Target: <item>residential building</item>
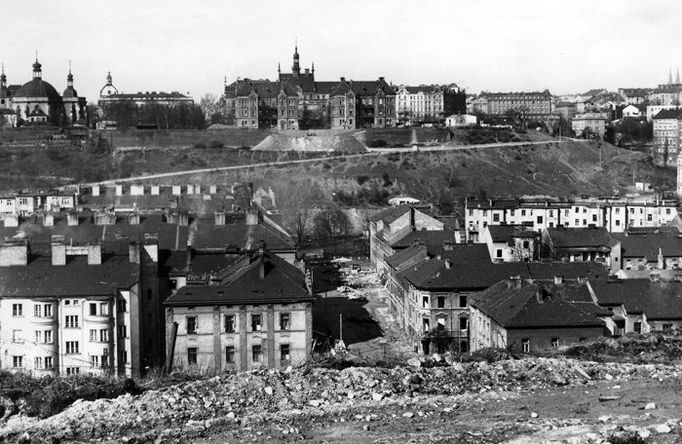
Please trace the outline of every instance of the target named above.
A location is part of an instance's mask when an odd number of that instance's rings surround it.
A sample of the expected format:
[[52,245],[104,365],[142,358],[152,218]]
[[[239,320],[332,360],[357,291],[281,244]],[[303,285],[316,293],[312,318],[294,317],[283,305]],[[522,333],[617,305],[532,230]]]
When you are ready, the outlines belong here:
[[515,111],[521,113],[526,120],[543,120],[553,113],[552,97],[548,90],[540,92],[521,92],[499,93],[482,93],[479,95],[487,100],[487,114],[502,116],[511,111]]
[[609,233],[604,227],[576,228],[557,227],[555,228],[545,228],[542,232],[543,251],[541,256],[554,260],[558,260],[570,262],[593,261],[603,262],[609,267],[611,238]]
[[359,81],[347,80],[342,76],[339,83],[330,91],[330,116],[332,129],[348,129],[378,127],[396,127],[396,93],[393,87],[386,82],[382,76],[376,81]]
[[680,132],[682,129],[682,109],[669,109],[658,112],[653,119],[653,153],[655,160],[666,165],[671,164],[676,164],[677,158],[680,151]]
[[142,106],[152,104],[172,107],[182,104],[191,105],[195,103],[191,96],[183,94],[177,91],[170,92],[156,91],[150,91],[130,93],[125,93],[119,90],[113,83],[111,72],[108,72],[105,85],[100,90],[100,95],[98,101],[98,106],[105,111],[107,106],[118,104],[127,103],[137,106]]
[[590,338],[611,335],[606,325],[613,315],[610,311],[598,306],[596,296],[588,281],[566,282],[559,278],[552,281],[524,281],[520,279],[502,281],[475,296],[471,301],[470,330],[472,351],[490,347],[503,348],[525,353],[573,345]]
[[648,88],[619,88],[618,91],[623,98],[627,104],[640,105],[645,105],[648,101],[648,97],[652,90]]
[[481,237],[481,241],[487,245],[490,256],[494,262],[508,262],[531,261],[539,259],[540,233],[532,230],[524,225],[490,225],[483,229]]
[[444,116],[444,93],[443,88],[437,85],[428,85],[412,86],[400,85],[396,90],[396,115],[399,124],[410,126],[427,122],[431,123],[443,121]]
[[576,135],[588,135],[595,134],[599,139],[603,139],[606,128],[606,118],[603,113],[595,112],[588,112],[574,115],[571,121],[572,128]]
[[622,234],[612,234],[611,256],[610,260],[612,273],[617,273],[622,270],[626,272],[633,270],[637,271],[682,270],[682,239],[676,227],[655,229],[637,229],[629,230]]
[[642,106],[637,106],[634,104],[629,104],[622,109],[622,118],[639,118],[643,116],[646,112],[646,108]]
[[236,370],[240,371],[261,368],[284,368],[290,365],[298,365],[309,359],[312,345],[312,297],[308,290],[303,273],[297,268],[261,247],[258,251],[245,252],[235,262],[219,273],[221,277],[215,282],[200,280],[179,289],[163,303],[166,310],[166,324],[169,367],[213,373]]
[[140,376],[150,367],[161,364],[163,357],[163,339],[159,309],[156,256],[159,248],[153,241],[142,245],[125,241],[110,243],[66,243],[62,236],[53,236],[49,244],[31,243],[25,240],[4,242],[0,246],[0,313],[2,352],[0,363],[3,369],[29,372],[35,375],[57,374],[64,375],[87,374]]

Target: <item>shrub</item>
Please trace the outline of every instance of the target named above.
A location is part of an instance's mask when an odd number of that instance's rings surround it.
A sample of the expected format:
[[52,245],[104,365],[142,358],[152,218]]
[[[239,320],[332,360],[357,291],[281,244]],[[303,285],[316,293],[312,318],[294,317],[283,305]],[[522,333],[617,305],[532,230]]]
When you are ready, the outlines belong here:
[[225,147],[224,146],[223,142],[215,140],[211,140],[213,141],[210,141],[208,147],[214,149],[221,148]]
[[382,139],[378,139],[370,141],[369,146],[374,148],[383,147],[387,146],[388,145],[386,141]]
[[205,149],[206,147],[206,145],[204,143],[200,142],[194,144],[194,148],[201,149]]

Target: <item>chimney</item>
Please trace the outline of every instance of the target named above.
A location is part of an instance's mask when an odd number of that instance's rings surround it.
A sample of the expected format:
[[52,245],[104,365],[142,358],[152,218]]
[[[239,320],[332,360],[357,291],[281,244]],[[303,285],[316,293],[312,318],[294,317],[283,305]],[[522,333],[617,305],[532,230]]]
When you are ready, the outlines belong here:
[[18,227],[19,225],[19,216],[16,214],[11,213],[13,214],[6,214],[4,218],[4,226],[7,227]]
[[51,255],[52,265],[57,266],[61,266],[66,265],[66,250],[65,239],[63,235],[53,235],[51,238]]
[[7,241],[0,243],[0,267],[9,266],[27,265],[28,259],[28,242],[24,240],[14,240],[12,241]]
[[130,213],[128,217],[129,223],[131,225],[139,225],[140,223],[140,215],[138,211],[133,211],[135,212]]
[[100,185],[93,185],[91,191],[92,196],[99,196],[100,194]]
[[51,227],[54,226],[54,217],[53,213],[49,212],[45,212],[44,214],[43,212],[43,226],[47,227]]
[[140,248],[138,244],[139,243],[132,241],[134,242],[129,242],[129,262],[132,263],[139,264],[140,262]]
[[256,208],[254,207],[249,207],[246,211],[246,225],[249,226],[253,226],[258,225],[258,212]]
[[662,252],[662,248],[659,247],[659,251],[657,257],[657,268],[660,269],[664,269],[665,267],[664,258]]
[[554,283],[555,285],[559,285],[563,284],[563,276],[559,275],[558,276],[554,276]]
[[444,264],[446,269],[450,269],[452,264],[451,265],[451,261],[449,259],[445,259]]
[[265,258],[262,256],[260,256],[258,260],[259,260],[259,278],[261,281],[265,279]]
[[215,225],[217,226],[221,226],[225,225],[226,219],[225,211],[223,210],[216,210],[215,213]]
[[70,226],[78,226],[79,224],[78,213],[74,211],[71,211],[67,213],[67,225]]
[[99,265],[102,263],[101,246],[99,243],[91,243],[87,245],[87,261],[88,265]]
[[415,207],[410,206],[409,208],[410,214],[409,224],[411,229],[416,229],[416,223],[415,219],[416,211],[414,208]]
[[180,210],[179,212],[178,210],[178,225],[183,226],[188,226],[189,224],[189,215],[188,211],[184,210]]
[[154,263],[158,263],[158,235],[156,234],[144,233],[144,245],[143,247]]
[[187,271],[189,271],[192,261],[192,250],[190,246],[188,246],[186,250],[186,267]]

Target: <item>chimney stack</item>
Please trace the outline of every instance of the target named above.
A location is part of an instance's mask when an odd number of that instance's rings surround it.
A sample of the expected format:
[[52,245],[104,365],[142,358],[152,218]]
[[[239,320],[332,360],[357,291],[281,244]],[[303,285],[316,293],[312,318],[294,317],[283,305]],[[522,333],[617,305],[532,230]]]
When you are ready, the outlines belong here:
[[24,240],[15,240],[13,241],[8,241],[0,243],[0,266],[8,266],[27,265],[28,261],[28,242]]
[[221,226],[225,225],[226,220],[226,216],[225,211],[221,209],[222,210],[216,210],[215,213],[215,225],[217,226]]
[[91,243],[87,245],[87,261],[88,265],[101,265],[102,261],[101,248],[101,244],[97,243]]
[[79,223],[78,217],[78,213],[75,211],[71,211],[67,213],[67,225],[70,226],[77,226]]
[[140,215],[138,211],[133,211],[135,212],[130,213],[128,217],[129,223],[131,225],[139,225],[140,223]]
[[258,210],[254,207],[249,207],[246,211],[246,225],[249,226],[253,226],[258,225]]
[[62,235],[53,235],[51,238],[51,255],[52,265],[57,266],[61,266],[66,265],[66,252],[65,237]]
[[563,276],[559,275],[558,276],[554,276],[554,283],[555,285],[559,285],[563,284]]
[[140,248],[137,242],[133,241],[132,241],[130,242],[129,243],[129,261],[130,263],[139,264],[140,262]]
[[100,185],[93,185],[91,191],[92,196],[99,196],[100,194]]
[[54,226],[54,217],[53,213],[49,212],[45,212],[44,214],[43,212],[43,226],[47,227],[51,227]]

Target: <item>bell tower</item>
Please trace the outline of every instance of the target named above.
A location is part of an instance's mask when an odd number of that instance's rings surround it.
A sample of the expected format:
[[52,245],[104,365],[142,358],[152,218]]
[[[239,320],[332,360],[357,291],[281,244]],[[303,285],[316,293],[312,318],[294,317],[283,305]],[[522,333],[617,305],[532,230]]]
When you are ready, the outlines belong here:
[[300,74],[300,70],[299,55],[297,47],[297,43],[296,41],[295,50],[295,51],[293,55],[293,59],[292,72],[294,76],[298,76]]

